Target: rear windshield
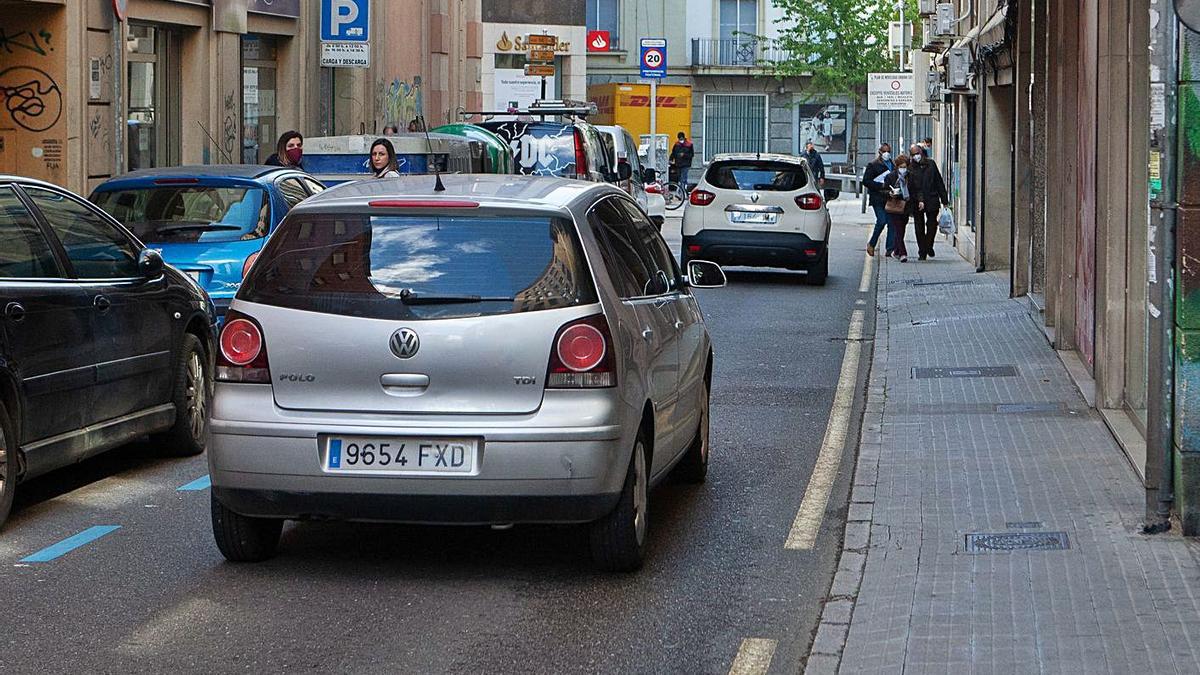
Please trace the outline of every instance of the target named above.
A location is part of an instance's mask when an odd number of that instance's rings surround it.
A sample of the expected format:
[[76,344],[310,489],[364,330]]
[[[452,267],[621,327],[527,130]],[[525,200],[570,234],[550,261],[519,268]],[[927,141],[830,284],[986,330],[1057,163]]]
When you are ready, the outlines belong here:
[[706,181],[716,188],[764,191],[793,191],[807,186],[807,177],[802,165],[787,162],[750,160],[748,161],[728,161],[716,162],[710,165],[706,175]]
[[123,223],[144,243],[195,242],[213,243],[262,238],[268,233],[270,218],[269,204],[262,189],[250,187],[217,187],[190,185],[172,185],[97,192],[92,199],[98,206]]
[[469,217],[428,215],[392,216],[292,214],[270,240],[237,297],[258,303],[317,312],[383,319],[435,319],[518,313],[595,303],[598,299],[572,222],[563,219],[515,216]]
[[575,128],[571,125],[506,121],[502,122],[486,122],[481,125],[502,138],[512,149],[518,174],[564,177],[576,176]]

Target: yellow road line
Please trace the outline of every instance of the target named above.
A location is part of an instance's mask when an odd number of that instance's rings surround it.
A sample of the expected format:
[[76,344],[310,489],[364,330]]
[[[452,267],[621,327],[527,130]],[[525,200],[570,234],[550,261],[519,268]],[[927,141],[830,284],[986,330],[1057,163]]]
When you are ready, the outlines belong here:
[[861,357],[864,316],[863,310],[853,310],[848,335],[848,339],[829,420],[819,454],[801,504],[786,541],[784,548],[794,550],[809,550],[813,548],[826,510],[833,483],[837,475],[851,420],[854,396]]
[[867,292],[870,288],[873,269],[876,257],[872,256],[867,258],[863,268],[860,283],[859,292]]
[[759,638],[747,638],[742,641],[728,675],[760,675],[767,672],[777,645],[777,640]]

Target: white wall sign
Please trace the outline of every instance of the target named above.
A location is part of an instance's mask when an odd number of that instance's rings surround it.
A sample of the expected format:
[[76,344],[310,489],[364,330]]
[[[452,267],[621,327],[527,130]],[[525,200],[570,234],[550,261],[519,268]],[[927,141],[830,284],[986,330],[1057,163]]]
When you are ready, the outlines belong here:
[[[531,105],[540,98],[542,77],[528,77],[524,75],[523,69],[496,69],[494,77],[495,89],[495,105],[497,109],[506,109],[510,107],[525,108]],[[555,91],[555,77],[546,77],[546,84],[547,96],[552,98]]]
[[895,110],[913,110],[914,96],[914,80],[913,73],[871,73],[868,77],[867,97],[868,109],[872,111]]
[[368,68],[370,64],[370,44],[365,42],[321,42],[321,67],[349,67]]

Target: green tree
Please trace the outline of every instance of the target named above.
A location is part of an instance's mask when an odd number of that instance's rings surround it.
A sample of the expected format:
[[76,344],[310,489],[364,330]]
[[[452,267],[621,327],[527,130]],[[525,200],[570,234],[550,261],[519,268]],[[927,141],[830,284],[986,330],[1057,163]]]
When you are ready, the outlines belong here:
[[[849,96],[854,101],[851,125],[848,135],[848,155],[852,163],[857,156],[858,129],[869,72],[894,72],[899,66],[897,58],[888,51],[889,22],[899,20],[899,2],[895,0],[771,0],[784,14],[777,21],[780,28],[775,44],[786,57],[770,64],[777,77],[808,77],[803,93],[806,99],[833,96]],[[902,0],[910,32],[917,15],[917,0]]]

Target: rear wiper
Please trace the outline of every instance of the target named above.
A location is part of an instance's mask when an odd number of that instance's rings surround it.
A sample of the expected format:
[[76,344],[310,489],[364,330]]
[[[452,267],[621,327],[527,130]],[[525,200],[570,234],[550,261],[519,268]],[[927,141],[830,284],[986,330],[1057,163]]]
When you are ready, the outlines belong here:
[[400,298],[405,304],[412,305],[457,304],[463,304],[483,302],[511,302],[516,299],[512,297],[489,297],[476,295],[420,294],[410,289],[403,289],[400,294]]
[[173,232],[197,230],[204,231],[231,231],[235,230],[239,231],[245,229],[241,226],[221,223],[179,223],[181,224],[166,225],[157,227],[156,231],[160,233],[169,233]]

